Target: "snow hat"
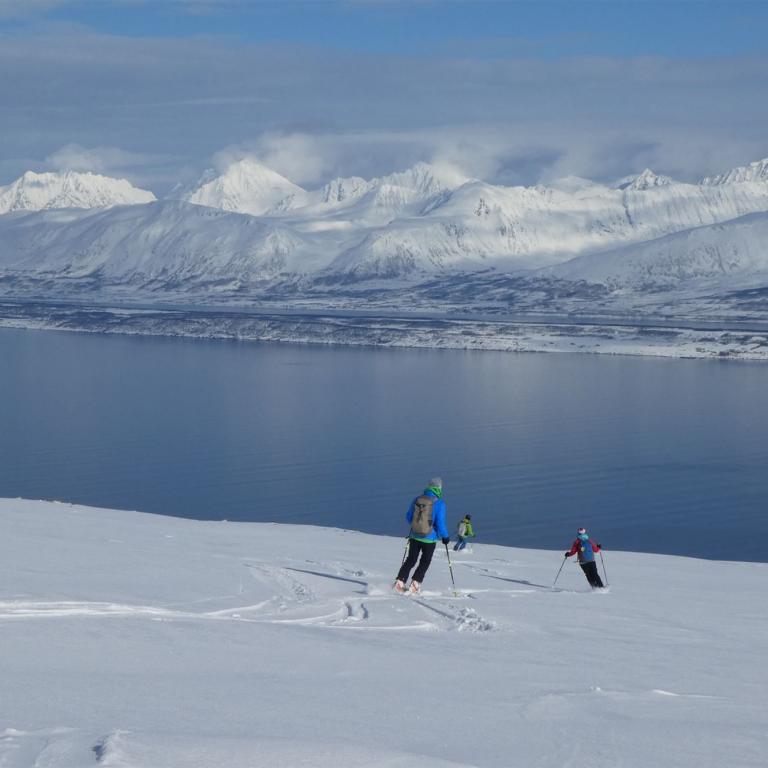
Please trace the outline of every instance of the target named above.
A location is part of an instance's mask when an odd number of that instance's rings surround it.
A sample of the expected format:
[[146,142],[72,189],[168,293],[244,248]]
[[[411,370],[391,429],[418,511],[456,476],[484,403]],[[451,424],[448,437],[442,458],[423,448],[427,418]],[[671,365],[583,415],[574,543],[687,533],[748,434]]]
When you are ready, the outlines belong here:
[[577,532],[578,538],[583,540],[587,540],[589,537],[585,528],[581,527],[580,527]]
[[442,478],[438,476],[439,477],[434,477],[430,480],[429,485],[430,487],[434,487],[442,490],[442,484],[443,486]]

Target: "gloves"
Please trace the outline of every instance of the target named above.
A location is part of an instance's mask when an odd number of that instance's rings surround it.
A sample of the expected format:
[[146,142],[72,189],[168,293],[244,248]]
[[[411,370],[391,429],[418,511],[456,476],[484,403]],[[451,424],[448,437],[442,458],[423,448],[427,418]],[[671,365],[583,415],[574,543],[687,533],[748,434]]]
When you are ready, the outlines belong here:
[[602,544],[598,543],[597,545],[598,549],[603,549]]
[[566,558],[570,556],[570,551],[566,551],[564,554],[565,559]]
[[449,544],[450,540],[450,538],[448,537],[443,537],[441,541],[445,545]]

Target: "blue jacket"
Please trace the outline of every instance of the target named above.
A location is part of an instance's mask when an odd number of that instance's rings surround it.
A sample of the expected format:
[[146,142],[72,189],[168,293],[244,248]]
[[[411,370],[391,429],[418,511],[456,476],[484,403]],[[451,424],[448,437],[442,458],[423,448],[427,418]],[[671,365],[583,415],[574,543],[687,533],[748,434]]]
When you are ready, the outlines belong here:
[[[436,494],[430,490],[426,490],[422,495],[430,496],[437,499],[433,506],[433,528],[428,536],[417,536],[411,533],[409,537],[420,541],[429,542],[435,542],[441,539],[450,537],[446,523],[446,504],[442,499],[438,498]],[[413,520],[414,508],[416,499],[414,499],[410,505],[406,515],[407,522],[410,524]]]

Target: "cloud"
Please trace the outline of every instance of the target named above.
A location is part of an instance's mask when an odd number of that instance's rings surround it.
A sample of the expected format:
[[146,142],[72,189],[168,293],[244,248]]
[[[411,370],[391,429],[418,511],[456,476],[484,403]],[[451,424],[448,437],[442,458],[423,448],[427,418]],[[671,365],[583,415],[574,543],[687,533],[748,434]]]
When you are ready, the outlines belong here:
[[296,179],[298,183],[316,183],[322,181],[331,164],[318,139],[308,134],[296,133],[287,134],[271,131],[262,135],[259,140],[260,156],[266,165],[275,169],[292,179]]
[[278,172],[299,185],[308,185],[321,183],[333,165],[333,160],[327,144],[322,138],[299,132],[285,133],[278,131],[267,131],[253,141],[227,147],[214,154],[213,163],[216,170],[223,171],[233,163],[245,157],[254,157],[260,162]]
[[529,183],[571,173],[606,180],[648,167],[679,178],[693,179],[768,155],[768,141],[762,128],[768,120],[768,61],[764,58],[677,60],[658,58],[493,59],[348,53],[304,46],[257,45],[203,38],[177,39],[116,37],[70,30],[38,35],[0,35],[0,70],[14,75],[0,79],[3,119],[0,132],[0,184],[23,171],[30,158],[65,164],[93,162],[105,170],[117,168],[158,192],[198,174],[224,146],[229,153],[250,153],[301,185],[319,184],[333,175],[380,175],[424,159],[459,166],[468,175],[506,183]]
[[142,153],[130,152],[114,147],[98,147],[86,148],[74,143],[70,143],[60,148],[45,158],[46,164],[59,171],[71,170],[76,171],[92,171],[96,173],[107,173],[138,166],[151,164],[152,160],[151,155]]

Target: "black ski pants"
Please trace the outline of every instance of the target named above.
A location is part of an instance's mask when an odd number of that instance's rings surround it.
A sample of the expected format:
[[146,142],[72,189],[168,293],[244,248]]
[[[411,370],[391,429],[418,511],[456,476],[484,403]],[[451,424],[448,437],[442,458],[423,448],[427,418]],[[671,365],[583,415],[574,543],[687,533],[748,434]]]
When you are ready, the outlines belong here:
[[598,572],[597,566],[595,561],[590,561],[592,562],[580,563],[581,567],[584,572],[589,583],[594,588],[603,588],[604,586],[602,581]]
[[398,573],[397,579],[405,582],[418,559],[419,561],[418,566],[413,574],[413,580],[422,583],[429,567],[436,548],[436,542],[425,543],[414,539],[409,539],[407,556]]

